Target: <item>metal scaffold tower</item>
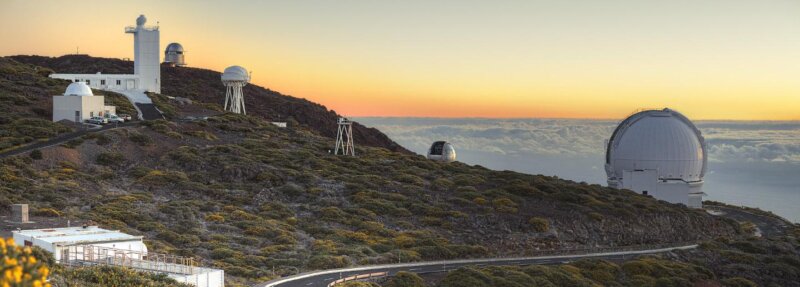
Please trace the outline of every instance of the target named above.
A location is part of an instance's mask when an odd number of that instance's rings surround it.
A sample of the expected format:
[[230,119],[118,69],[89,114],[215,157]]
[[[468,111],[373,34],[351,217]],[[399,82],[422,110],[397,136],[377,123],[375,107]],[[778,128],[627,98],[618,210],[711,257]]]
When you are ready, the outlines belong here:
[[341,154],[355,156],[354,146],[353,142],[352,125],[352,121],[341,116],[338,120],[338,124],[337,139],[335,148],[334,153],[336,155],[340,154],[341,149]]

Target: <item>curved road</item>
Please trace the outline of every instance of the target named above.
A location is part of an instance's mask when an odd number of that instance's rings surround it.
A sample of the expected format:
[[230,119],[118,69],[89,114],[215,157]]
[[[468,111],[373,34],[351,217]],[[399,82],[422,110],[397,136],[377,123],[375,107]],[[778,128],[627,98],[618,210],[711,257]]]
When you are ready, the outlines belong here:
[[494,258],[458,260],[380,265],[328,270],[305,273],[273,280],[256,286],[261,287],[325,287],[332,282],[342,278],[362,274],[371,273],[386,272],[391,275],[401,271],[407,271],[421,274],[443,272],[467,266],[481,266],[492,265],[496,266],[554,264],[560,264],[582,259],[626,260],[638,255],[660,253],[676,250],[694,249],[698,245],[685,245],[687,246],[631,251],[603,252],[583,254],[546,256],[511,258]]

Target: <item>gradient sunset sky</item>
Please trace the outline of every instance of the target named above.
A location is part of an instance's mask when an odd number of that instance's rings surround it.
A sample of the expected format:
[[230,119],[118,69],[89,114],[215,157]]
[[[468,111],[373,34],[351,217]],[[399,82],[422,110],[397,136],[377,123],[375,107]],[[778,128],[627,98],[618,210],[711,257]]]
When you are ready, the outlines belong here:
[[670,1],[622,0],[550,1],[129,1],[0,1],[0,55],[32,54],[54,56],[74,53],[78,45],[81,53],[100,57],[133,58],[132,36],[123,32],[123,27],[134,24],[137,16],[145,13],[150,25],[160,24],[162,49],[172,41],[184,45],[189,66],[220,70],[234,63],[252,70],[255,83],[283,93],[312,100],[348,116],[513,117],[622,118],[637,109],[671,107],[694,119],[800,120],[800,0],[728,0]]

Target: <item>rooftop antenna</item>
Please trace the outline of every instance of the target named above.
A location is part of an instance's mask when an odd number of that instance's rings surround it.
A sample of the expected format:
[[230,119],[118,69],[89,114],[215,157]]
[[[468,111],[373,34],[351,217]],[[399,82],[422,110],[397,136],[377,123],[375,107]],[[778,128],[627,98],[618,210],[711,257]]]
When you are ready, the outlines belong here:
[[341,154],[346,155],[355,156],[354,146],[353,142],[352,131],[352,121],[341,116],[338,120],[338,124],[337,139],[334,154],[338,155],[341,149]]
[[242,89],[250,80],[250,75],[245,68],[238,66],[232,66],[225,69],[221,77],[223,83],[226,87],[226,96],[224,106],[225,110],[233,113],[242,114],[246,114],[244,99]]

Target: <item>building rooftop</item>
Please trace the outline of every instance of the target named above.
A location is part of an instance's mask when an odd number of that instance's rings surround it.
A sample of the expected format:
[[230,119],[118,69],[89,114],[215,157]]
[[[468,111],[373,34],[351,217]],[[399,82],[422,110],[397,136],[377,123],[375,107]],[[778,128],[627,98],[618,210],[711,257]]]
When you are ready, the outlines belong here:
[[45,229],[38,229],[14,231],[13,234],[35,238],[52,244],[63,245],[68,245],[85,244],[109,242],[140,240],[144,237],[136,236],[123,233],[116,230],[107,230],[94,226],[78,227],[57,228]]

